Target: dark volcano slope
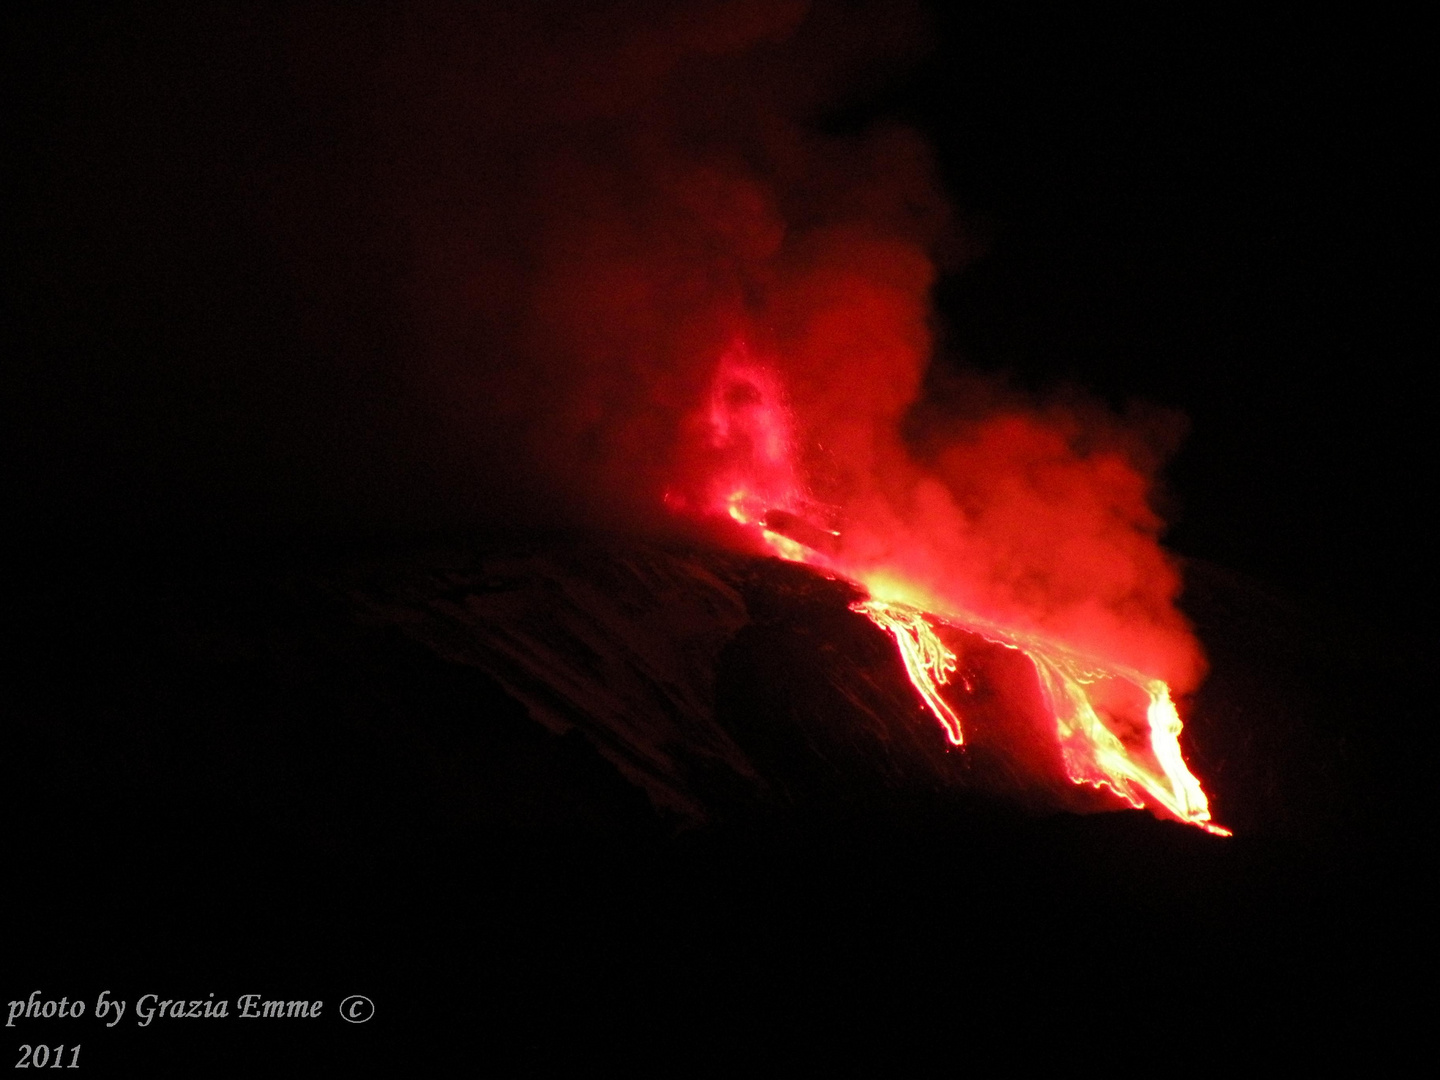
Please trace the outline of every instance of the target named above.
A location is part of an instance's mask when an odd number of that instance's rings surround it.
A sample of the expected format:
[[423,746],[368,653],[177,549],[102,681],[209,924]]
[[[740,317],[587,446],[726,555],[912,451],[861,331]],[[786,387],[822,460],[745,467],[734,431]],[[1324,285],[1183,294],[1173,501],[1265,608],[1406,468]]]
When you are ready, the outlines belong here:
[[[286,1059],[325,1070],[435,1058],[471,1064],[581,1054],[595,1060],[721,1052],[750,1058],[770,1042],[885,1045],[910,1030],[990,1044],[1019,1017],[1051,1032],[1024,1053],[1063,1048],[1062,1028],[1124,1014],[1127,1031],[1226,1016],[1188,1055],[1226,1054],[1232,1036],[1286,1038],[1326,1015],[1341,1026],[1351,995],[1374,993],[1413,914],[1392,870],[1397,835],[1375,803],[1373,743],[1363,741],[1365,710],[1405,708],[1355,689],[1364,655],[1251,585],[1215,569],[1194,567],[1190,603],[1215,667],[1190,716],[1185,746],[1233,840],[1132,812],[1104,813],[1047,758],[1034,679],[1017,653],[957,636],[971,690],[958,690],[972,744],[955,752],[914,696],[889,637],[849,609],[851,586],[778,561],[636,543],[563,541],[477,552],[458,549],[218,561],[185,570],[75,561],[36,576],[10,609],[6,799],[11,872],[7,991],[227,996],[254,991],[327,1000],[365,992],[384,1008],[364,1031],[336,1023],[283,1036]],[[127,1068],[172,1059],[207,1073],[221,1060],[269,1068],[283,1035],[173,1025],[163,1039],[126,1027],[92,1041]]]

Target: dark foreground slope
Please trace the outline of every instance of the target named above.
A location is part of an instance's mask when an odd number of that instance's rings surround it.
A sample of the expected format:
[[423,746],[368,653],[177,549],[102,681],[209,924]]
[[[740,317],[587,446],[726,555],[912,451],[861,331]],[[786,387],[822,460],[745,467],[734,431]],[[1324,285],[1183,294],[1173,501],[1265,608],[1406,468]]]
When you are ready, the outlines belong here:
[[[1376,655],[1217,569],[1193,567],[1189,602],[1215,667],[1190,716],[1186,748],[1236,837],[1225,841],[1139,813],[1078,813],[1100,805],[1052,774],[1034,740],[1037,694],[1015,653],[965,640],[972,747],[952,752],[906,682],[890,639],[849,609],[851,587],[777,561],[634,543],[565,541],[478,552],[458,548],[144,567],[77,560],[36,573],[12,608],[6,685],[8,893],[6,997],[179,997],[323,999],[331,1013],[286,1027],[202,1020],[16,1028],[11,1041],[85,1042],[88,1066],[135,1074],[171,1065],[192,1075],[302,1065],[324,1073],[442,1060],[476,1069],[556,1058],[663,1062],[688,1074],[719,1056],[760,1064],[779,1046],[807,1054],[861,1046],[900,1056],[929,1040],[1016,1060],[1156,1036],[1187,1057],[1227,1059],[1246,1039],[1321,1050],[1355,1039],[1359,1004],[1394,1000],[1415,914],[1404,881],[1420,855],[1378,779],[1376,723],[1407,724],[1403,671],[1375,673]],[[373,1022],[347,1026],[332,1006],[358,992],[378,1003]]]

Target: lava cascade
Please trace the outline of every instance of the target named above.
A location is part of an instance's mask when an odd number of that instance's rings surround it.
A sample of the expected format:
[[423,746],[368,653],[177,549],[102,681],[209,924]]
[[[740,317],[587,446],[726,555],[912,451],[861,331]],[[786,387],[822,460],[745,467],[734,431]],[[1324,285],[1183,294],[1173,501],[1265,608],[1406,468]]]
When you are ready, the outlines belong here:
[[294,273],[322,303],[313,332],[324,350],[369,356],[348,336],[370,287],[335,288],[332,269],[379,264],[376,295],[394,303],[395,324],[413,330],[397,368],[347,382],[368,401],[375,387],[403,387],[406,500],[435,488],[440,519],[672,535],[679,519],[712,522],[735,544],[808,564],[868,590],[867,614],[893,636],[951,743],[963,740],[965,719],[945,694],[953,663],[946,625],[1025,652],[1050,700],[1064,764],[1073,780],[1115,791],[1121,801],[1208,826],[1205,799],[1179,754],[1175,703],[1198,686],[1205,659],[1176,606],[1181,575],[1161,547],[1151,489],[1175,434],[1165,423],[1073,403],[1047,405],[956,382],[958,365],[936,362],[935,279],[984,257],[985,243],[950,206],[926,139],[897,119],[857,117],[846,108],[912,65],[928,49],[925,11],[908,0],[760,3],[743,0],[654,0],[501,7],[434,0],[357,19],[337,11],[294,30],[299,100],[355,135],[340,157],[298,161],[273,210],[286,252],[331,251],[315,237],[357,208],[384,212],[332,257],[295,258]]
[[[858,557],[846,547],[844,533],[832,526],[846,510],[817,501],[804,484],[794,420],[778,370],[754,359],[744,339],[736,339],[720,358],[702,426],[716,462],[696,501],[674,491],[666,494],[672,509],[727,517],[776,556],[850,579],[868,591],[870,597],[851,606],[893,637],[912,684],[953,745],[964,744],[963,718],[942,691],[957,671],[957,656],[937,630],[946,625],[1021,652],[1031,661],[1052,718],[1065,769],[1072,782],[1108,790],[1134,808],[1147,808],[1222,836],[1230,832],[1212,821],[1205,792],[1186,764],[1178,740],[1183,727],[1168,682],[1123,663],[1090,655],[1052,637],[993,619],[967,609],[905,577],[903,555],[892,562]],[[897,532],[892,550],[901,550],[908,538],[892,519]]]

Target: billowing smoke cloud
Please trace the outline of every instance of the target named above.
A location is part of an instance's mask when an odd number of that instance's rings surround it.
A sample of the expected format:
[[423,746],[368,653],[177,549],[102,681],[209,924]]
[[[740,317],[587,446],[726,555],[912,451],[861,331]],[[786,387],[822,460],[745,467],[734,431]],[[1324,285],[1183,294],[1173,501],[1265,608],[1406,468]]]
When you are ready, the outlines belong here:
[[925,395],[932,348],[934,252],[954,228],[922,138],[896,126],[826,134],[818,122],[854,88],[913,59],[924,46],[924,21],[908,6],[654,0],[650,2],[500,6],[431,3],[361,21],[332,13],[298,29],[294,53],[302,84],[357,125],[363,199],[399,242],[398,287],[417,344],[402,377],[435,422],[435,451],[483,510],[526,520],[658,528],[676,506],[693,508],[718,466],[707,416],[720,366],[739,341],[774,388],[743,383],[739,389],[786,411],[785,468],[840,529],[851,562],[898,570],[948,602],[1192,686],[1202,662],[1174,602],[1180,577],[1157,542],[1162,524],[1150,502],[1167,426],[1125,424],[1094,406],[1035,406],[978,384]]
[[[807,413],[840,440],[854,423],[893,426],[914,396],[927,354],[928,243],[947,217],[921,141],[902,130],[822,137],[808,125],[856,81],[912,56],[923,39],[915,12],[892,3],[854,10],[729,0],[722,2],[521,5],[513,9],[432,2],[359,28],[367,46],[345,42],[349,65],[334,71],[335,31],[325,20],[303,31],[299,65],[317,95],[338,99],[359,86],[362,100],[339,104],[366,133],[358,167],[372,207],[403,240],[400,289],[420,355],[406,375],[446,433],[440,442],[490,499],[534,513],[537,480],[556,518],[629,523],[662,512],[662,497],[689,449],[688,419],[705,396],[718,357],[738,333],[766,341]],[[842,425],[834,384],[867,387],[865,407]],[[304,202],[290,210],[303,231],[323,208]],[[322,180],[315,201],[333,198]]]

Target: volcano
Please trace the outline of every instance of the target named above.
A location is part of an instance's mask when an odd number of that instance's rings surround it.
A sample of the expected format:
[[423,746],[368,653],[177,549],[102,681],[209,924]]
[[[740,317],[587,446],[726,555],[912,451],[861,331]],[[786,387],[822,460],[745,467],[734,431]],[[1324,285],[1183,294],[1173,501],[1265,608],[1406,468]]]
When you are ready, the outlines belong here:
[[965,661],[954,691],[975,729],[963,754],[938,738],[889,638],[858,610],[867,595],[852,583],[773,559],[635,544],[623,548],[585,547],[402,575],[355,591],[362,617],[399,630],[446,662],[473,668],[491,678],[536,721],[555,734],[578,733],[627,780],[643,790],[658,814],[680,826],[705,825],[782,807],[928,794],[985,793],[1049,811],[1115,809],[1116,803],[1068,782],[1033,671],[1015,651],[971,633],[951,632]]
[[[901,979],[921,1000],[892,1022],[940,1023],[944,988],[959,969],[986,989],[965,1023],[1020,1005],[1039,979],[1074,991],[1093,976],[1069,958],[1108,940],[1135,964],[1175,963],[1197,993],[1219,993],[1239,964],[1261,979],[1254,992],[1293,994],[1296,965],[1333,989],[1339,930],[1368,893],[1365,850],[1337,841],[1336,819],[1353,800],[1334,785],[1366,773],[1341,735],[1294,697],[1309,676],[1303,656],[1330,655],[1317,630],[1243,580],[1199,563],[1190,569],[1192,609],[1201,632],[1228,641],[1187,725],[1187,751],[1237,835],[1227,840],[1129,809],[1066,776],[1033,667],[1012,648],[955,638],[963,663],[950,693],[968,717],[964,749],[949,744],[911,683],[892,638],[855,610],[857,588],[806,566],[681,543],[569,536],[480,546],[455,543],[216,563],[106,574],[47,590],[14,654],[27,660],[11,689],[22,770],[7,785],[21,858],[50,868],[17,886],[29,917],[24,971],[93,972],[97,955],[145,980],[227,977],[322,981],[336,1000],[359,980],[400,1015],[362,1054],[401,1055],[417,1031],[448,1061],[464,1055],[450,1025],[471,1024],[497,1055],[561,1053],[545,1035],[558,1010],[572,1009],[570,1042],[613,1054],[640,1024],[650,1047],[692,1047],[730,1031],[798,1030],[859,1007],[889,1016],[888,988]],[[1259,685],[1270,687],[1271,723],[1258,734],[1248,718]],[[298,1055],[356,1054],[356,1044],[299,1040]],[[153,1054],[129,1035],[112,1044],[124,1056]],[[1351,937],[1342,957],[1348,972],[1366,946]],[[261,1041],[235,1051],[264,1057],[281,1044]],[[1291,652],[1256,661],[1274,640],[1290,641]]]
[[[1436,563],[1421,513],[1433,423],[1420,358],[1435,354],[1423,225],[1434,202],[1422,143],[1400,102],[1423,101],[1434,68],[1417,27],[1162,9],[1058,14],[928,0],[604,0],[250,4],[148,2],[7,7],[7,362],[1,366],[7,538],[3,696],[6,1004],[67,999],[92,1011],[6,1030],[96,1073],[457,1075],[511,1071],[817,1072],[832,1058],[888,1076],[930,1068],[1239,1067],[1264,1047],[1295,1059],[1403,1045],[1424,982]],[[95,1023],[100,996],[305,1002],[305,1019]],[[376,1006],[362,1025],[337,1010],[357,994]]]

